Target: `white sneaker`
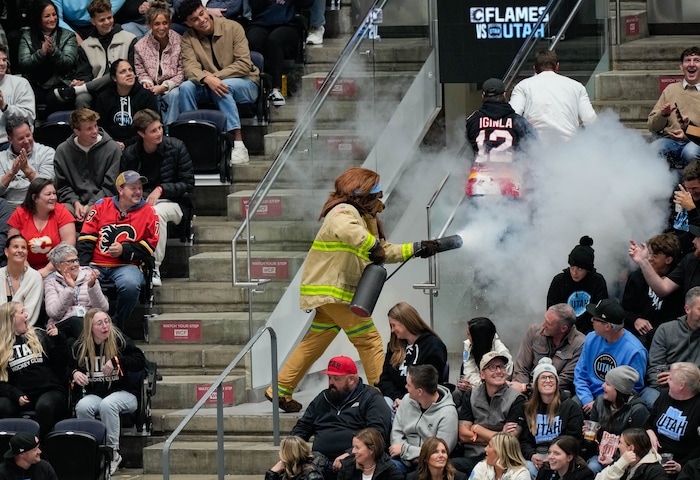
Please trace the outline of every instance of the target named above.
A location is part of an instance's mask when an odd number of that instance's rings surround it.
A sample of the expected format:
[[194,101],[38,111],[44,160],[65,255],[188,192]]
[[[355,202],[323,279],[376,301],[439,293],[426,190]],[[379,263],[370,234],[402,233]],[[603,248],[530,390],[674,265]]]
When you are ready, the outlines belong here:
[[154,287],[158,287],[162,286],[162,282],[160,273],[158,268],[156,267],[153,271],[152,280],[152,284]]
[[307,44],[319,45],[323,45],[323,37],[325,30],[324,26],[320,26],[318,27],[312,27],[309,29],[309,33],[306,40]]
[[110,475],[114,475],[122,461],[122,457],[117,450],[114,453],[113,459],[110,464]]
[[245,164],[249,162],[249,157],[247,148],[244,146],[239,147],[233,147],[231,154],[230,163],[233,165],[241,164]]
[[284,97],[279,90],[273,90],[271,94],[269,95],[269,99],[273,106],[278,107],[283,106],[287,103]]

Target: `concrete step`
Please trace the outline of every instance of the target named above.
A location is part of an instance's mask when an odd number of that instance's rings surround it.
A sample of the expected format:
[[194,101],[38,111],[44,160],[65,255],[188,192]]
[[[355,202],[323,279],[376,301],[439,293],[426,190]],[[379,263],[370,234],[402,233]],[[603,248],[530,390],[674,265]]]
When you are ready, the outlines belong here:
[[[260,218],[251,223],[251,234],[255,237],[254,244],[274,244],[276,249],[283,249],[298,248],[296,244],[300,242],[310,245],[319,226],[315,219],[307,221],[267,220]],[[207,217],[200,219],[195,227],[195,234],[201,250],[192,254],[208,251],[231,251],[230,241],[242,222],[229,220],[224,217]],[[205,245],[215,247],[208,250],[204,249]],[[238,240],[243,244],[244,240]]]
[[682,51],[692,45],[700,44],[700,36],[694,35],[665,35],[661,36],[651,36],[613,47],[611,56],[614,70],[670,70],[674,69],[679,72],[678,68],[680,61],[679,57]]
[[[233,413],[234,409],[247,408],[247,404],[242,404],[235,407],[224,407],[224,431],[226,435],[234,434],[239,438],[253,439],[251,438],[265,436],[256,440],[272,441],[272,434],[273,428],[272,417],[270,413],[263,415],[246,413],[242,414]],[[153,409],[154,430],[168,434],[174,431],[179,425],[189,412],[189,409]],[[200,434],[206,439],[205,435],[216,432],[216,410],[208,408],[199,411],[184,428],[184,432],[189,435]],[[288,434],[297,422],[301,414],[280,412],[280,428],[281,434]],[[271,403],[265,402],[263,407],[270,411],[272,407]]]
[[[157,394],[152,397],[152,407],[160,409],[166,408],[175,409],[189,409],[198,401],[219,376],[211,374],[209,375],[165,376],[157,385]],[[223,383],[224,391],[224,405],[235,405],[247,402],[246,389],[246,380],[245,375],[229,375]],[[216,399],[211,399],[207,406],[216,407]]]
[[[418,70],[430,53],[430,47],[428,38],[384,38],[379,42],[364,39],[353,59],[353,67],[355,71],[392,71],[397,69],[410,70]],[[350,36],[345,35],[339,38],[324,40],[324,44],[320,46],[307,46],[307,72],[320,71],[328,72],[345,47]],[[329,68],[319,69],[325,65]],[[369,50],[371,54],[365,54]]]
[[[405,92],[413,81],[418,69],[410,71],[382,72],[345,72],[334,87],[329,96],[331,100],[340,101],[350,101],[379,99],[400,101]],[[319,89],[327,75],[327,72],[315,72],[303,76],[300,95],[303,100],[311,100]],[[324,107],[330,109],[335,101]]]
[[[149,341],[152,346],[166,344],[166,346],[183,348],[178,354],[183,356],[196,354],[197,349],[206,346],[212,349],[201,352],[202,362],[208,360],[222,362],[221,358],[214,360],[217,356],[231,354],[226,348],[231,348],[235,345],[244,345],[255,331],[266,322],[268,314],[264,312],[253,312],[252,333],[249,328],[249,314],[245,312],[199,312],[195,313],[166,313],[158,315],[149,319]],[[192,359],[178,358],[170,358],[174,363],[162,363],[168,366],[193,366]],[[161,355],[168,355],[162,348],[153,346],[155,352]],[[216,344],[229,345],[221,350],[213,349]],[[235,351],[226,362],[220,365],[225,366],[239,352]],[[209,363],[200,363],[199,366],[210,366]],[[191,350],[185,346],[195,344]],[[229,290],[235,290],[228,284]],[[172,354],[177,356],[175,348]]]
[[[230,281],[199,282],[181,278],[169,279],[160,287],[154,289],[156,313],[231,312],[241,312],[247,309],[248,295],[248,290],[241,288],[233,288]],[[267,305],[270,312],[285,292],[286,285],[280,283],[272,282],[256,289],[254,300],[256,304],[256,311],[260,310],[260,305]],[[230,251],[228,255],[230,261]]]
[[[254,250],[251,254],[252,278],[269,279],[274,281],[287,282],[291,280],[301,266],[306,256],[307,248],[302,251],[278,251]],[[216,281],[232,281],[231,264],[231,252],[211,252],[195,255],[189,259],[190,280],[207,282]],[[241,279],[247,278],[247,266],[242,261],[238,261],[236,267]],[[238,253],[240,258],[245,258],[246,252],[242,251]]]
[[[309,188],[302,188],[304,184],[300,182],[296,188],[275,188],[270,190],[266,201],[260,208],[256,214],[256,218],[275,220],[291,220],[295,221],[312,219],[316,219],[323,204],[327,198],[327,190],[319,192]],[[228,220],[239,220],[243,218],[245,211],[243,206],[251,196],[253,191],[240,191],[228,195]],[[313,178],[314,170],[321,170],[319,162],[308,161],[305,169],[309,184]],[[322,166],[333,173],[321,173],[322,177],[331,176],[335,178],[350,165],[337,167],[334,165]],[[333,181],[325,180],[324,185],[333,185]]]
[[596,98],[600,100],[650,100],[657,101],[662,90],[661,85],[663,80],[680,74],[680,70],[630,70],[624,71],[620,70],[602,73],[596,76],[595,80],[597,96]]
[[[241,350],[241,345],[211,344],[194,343],[178,344],[172,342],[157,344],[153,343],[139,346],[149,359],[158,363],[161,374],[165,375],[166,370],[171,371],[189,371],[194,374],[197,370],[202,373],[220,371],[227,366],[230,362]],[[213,326],[207,326],[206,331],[213,330]],[[189,326],[192,322],[182,322],[183,325]],[[162,342],[162,331],[158,331]],[[165,314],[173,318],[173,314]],[[205,341],[211,340],[207,337]]]
[[[124,469],[120,469],[116,474],[111,477],[114,480],[162,480],[163,476],[162,473],[154,474],[144,474],[142,469],[134,469],[130,470]],[[215,474],[171,474],[169,479],[176,480],[218,480],[219,477]],[[260,480],[261,475],[260,473],[252,475],[234,475],[226,474],[226,480]]]
[[[305,185],[312,186],[321,182],[325,185],[332,185],[337,173],[364,160],[369,152],[370,141],[356,130],[347,128],[336,128],[324,123],[323,129],[312,129],[311,133],[301,140],[298,145],[294,163],[289,176],[282,176],[283,182],[288,184],[296,181],[298,185]],[[290,135],[292,131],[279,131],[265,136],[265,151],[276,157],[279,153]],[[375,116],[373,124],[379,126],[385,124]],[[394,110],[394,106],[379,115],[389,115]],[[314,168],[323,161],[323,169]],[[348,122],[339,122],[338,126]]]
[[592,102],[595,109],[599,113],[609,109],[615,112],[619,117],[621,121],[625,123],[630,122],[645,122],[657,100],[626,100],[622,101],[610,100],[597,100]]
[[[356,119],[361,115],[366,115],[370,112],[374,111],[383,116],[394,111],[400,102],[397,100],[393,100],[385,98],[379,98],[375,100],[360,100],[352,102],[342,101],[337,101],[331,96],[327,101],[330,108],[322,108],[318,113],[316,117],[317,125],[322,125],[324,129],[329,127],[329,125],[338,125],[343,123],[347,123],[351,120]],[[278,109],[280,113],[275,121],[288,122],[293,126],[296,122],[305,112],[309,102],[298,100],[297,95],[282,108]],[[285,129],[281,128],[274,132],[269,132],[268,135],[277,134],[284,130],[291,132],[292,128]],[[268,152],[266,144],[266,155],[274,157],[274,152]]]

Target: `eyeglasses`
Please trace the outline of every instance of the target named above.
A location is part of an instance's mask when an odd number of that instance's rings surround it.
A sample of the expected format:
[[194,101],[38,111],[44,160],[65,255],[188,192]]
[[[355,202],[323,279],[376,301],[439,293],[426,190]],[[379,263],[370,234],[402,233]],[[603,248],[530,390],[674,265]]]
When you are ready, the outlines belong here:
[[79,259],[77,258],[73,258],[75,259],[67,259],[61,262],[61,263],[70,264],[77,264],[79,263]]
[[495,365],[489,365],[485,368],[490,372],[496,372],[497,370],[506,371],[506,365],[502,364],[497,364]]
[[552,375],[541,375],[538,377],[541,381],[546,382],[553,382],[557,379]]
[[94,326],[101,327],[105,325],[108,325],[112,322],[108,319],[104,319],[93,323]]

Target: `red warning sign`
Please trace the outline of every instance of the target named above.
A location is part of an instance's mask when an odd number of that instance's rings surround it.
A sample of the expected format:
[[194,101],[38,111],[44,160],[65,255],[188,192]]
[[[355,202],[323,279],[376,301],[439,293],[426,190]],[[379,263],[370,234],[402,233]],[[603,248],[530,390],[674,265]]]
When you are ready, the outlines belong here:
[[201,321],[166,321],[161,323],[161,339],[167,341],[197,342],[201,340]]
[[[229,406],[234,404],[234,388],[233,384],[222,384],[223,396],[223,405]],[[198,402],[201,399],[211,386],[211,384],[200,384],[196,386],[196,398]],[[217,393],[215,390],[209,397],[204,404],[211,405],[215,405],[217,402]]]

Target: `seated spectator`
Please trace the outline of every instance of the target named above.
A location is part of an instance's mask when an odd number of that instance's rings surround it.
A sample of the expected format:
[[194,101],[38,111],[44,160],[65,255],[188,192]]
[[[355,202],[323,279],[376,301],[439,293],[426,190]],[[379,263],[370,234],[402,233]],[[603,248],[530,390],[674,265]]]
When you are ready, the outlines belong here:
[[391,429],[389,453],[399,469],[404,473],[414,470],[417,464],[421,445],[430,437],[436,436],[444,439],[450,450],[456,446],[458,438],[458,418],[456,409],[449,390],[445,387],[438,384],[438,371],[430,364],[409,366],[406,387],[408,392],[404,397],[397,410]]
[[39,438],[28,432],[18,432],[11,437],[9,441],[9,449],[4,455],[5,460],[0,466],[0,478],[5,479],[36,479],[59,480],[52,466],[46,461],[41,459],[41,451],[39,447]]
[[691,460],[685,464],[677,478],[677,480],[697,480],[700,476],[700,457],[695,459]]
[[132,34],[139,40],[149,33],[149,27],[146,22],[145,14],[149,6],[149,1],[145,0],[126,0],[122,6],[118,10],[114,16],[115,21],[120,25],[123,30]]
[[384,439],[381,433],[373,428],[365,428],[354,434],[352,441],[352,455],[342,460],[337,476],[337,480],[403,480],[404,476],[387,454]]
[[692,253],[694,250],[693,240],[696,236],[689,232],[691,226],[700,227],[700,210],[696,209],[696,204],[700,204],[700,160],[693,160],[683,169],[682,176],[682,183],[678,184],[678,189],[673,191],[673,199],[675,214],[671,220],[669,227],[673,228],[673,233],[677,236],[680,242],[680,253],[677,260],[681,259],[688,253]]
[[[12,211],[8,203],[2,198],[0,198],[0,245],[5,245],[7,240],[7,232],[10,227],[6,224],[12,213]],[[7,265],[7,258],[3,249],[0,253],[0,267]]]
[[484,459],[475,466],[469,478],[471,480],[488,480],[506,478],[510,480],[530,480],[530,475],[527,468],[516,437],[510,434],[499,432],[494,435],[488,443],[486,447],[486,455]]
[[94,109],[99,114],[98,124],[115,140],[122,150],[128,145],[136,141],[137,136],[132,125],[134,114],[144,109],[158,110],[157,100],[152,94],[138,83],[131,62],[119,58],[110,65],[110,77],[112,81],[102,90],[94,103]]
[[[631,273],[627,281],[621,303],[625,311],[625,328],[634,334],[648,350],[650,346],[654,333],[661,324],[679,316],[683,314],[683,300],[681,291],[677,290],[665,297],[661,298],[649,287],[640,268]],[[668,232],[651,238],[647,243],[647,247],[650,253],[649,259],[652,267],[659,276],[664,277],[673,269],[680,259],[680,243],[677,236]]]
[[457,471],[450,461],[450,452],[445,441],[437,437],[432,437],[427,439],[421,447],[416,470],[408,474],[407,480],[466,480],[466,475],[462,472]]
[[27,255],[28,249],[26,239],[19,234],[8,237],[5,246],[5,255],[8,261],[6,266],[0,268],[0,278],[6,278],[6,287],[0,290],[0,305],[12,301],[23,304],[29,315],[30,326],[36,324],[39,318],[43,301],[43,284],[41,275],[35,270],[27,266]]
[[668,388],[669,368],[671,364],[679,362],[689,362],[700,365],[700,287],[692,287],[685,296],[685,309],[686,315],[662,324],[654,335],[649,354],[648,367],[646,375],[646,387],[642,392],[642,396],[650,409],[658,397],[660,390]]
[[575,326],[576,316],[572,307],[564,302],[550,306],[545,313],[543,325],[533,325],[528,328],[521,344],[515,364],[511,386],[522,393],[527,393],[531,384],[534,389],[533,372],[539,362],[544,358],[550,358],[558,374],[558,388],[573,394],[574,389],[573,385],[574,369],[582,351],[585,337]]
[[624,320],[624,311],[617,300],[606,299],[600,301],[596,304],[588,304],[587,311],[592,317],[594,331],[587,335],[580,358],[575,368],[574,375],[574,382],[576,394],[582,406],[585,415],[589,415],[593,407],[595,398],[603,393],[603,384],[606,372],[616,366],[629,365],[641,375],[632,390],[639,393],[644,386],[643,380],[646,370],[648,353],[641,343],[629,332],[623,328]]
[[65,205],[79,222],[83,222],[88,211],[97,200],[116,194],[115,182],[119,172],[119,166],[122,152],[117,143],[103,130],[98,128],[97,123],[99,115],[90,109],[80,109],[72,112],[70,118],[70,125],[74,133],[57,147],[54,164],[58,201]]
[[[115,25],[113,15],[113,6],[109,0],[93,0],[87,7],[91,22],[94,28],[88,37],[83,40],[79,47],[76,75],[69,86],[54,89],[53,93],[59,101],[69,104],[74,104],[76,109],[91,108],[93,101],[93,95],[103,90],[111,81],[109,74],[111,64],[118,59],[127,59],[132,65],[134,58],[134,46],[137,38],[132,34],[122,30],[119,25]],[[124,1],[117,0],[120,5]]]
[[388,318],[391,334],[386,353],[383,369],[377,387],[382,393],[392,409],[396,411],[402,399],[407,392],[406,387],[407,369],[411,366],[428,364],[433,366],[440,376],[444,370],[447,360],[447,348],[433,329],[425,323],[415,308],[405,302],[399,302],[388,311]]
[[249,0],[252,17],[246,30],[250,50],[262,53],[265,59],[265,69],[271,76],[273,89],[270,95],[270,102],[277,107],[285,105],[286,101],[281,92],[285,58],[295,58],[300,40],[300,29],[294,23],[295,14],[301,9],[309,8],[314,0],[288,0],[284,2],[269,2],[265,0]]
[[103,281],[113,281],[117,290],[117,297],[114,318],[117,327],[123,330],[127,321],[138,302],[139,295],[145,280],[138,265],[143,262],[152,264],[154,247],[158,243],[159,231],[158,219],[153,208],[142,199],[143,191],[142,185],[147,179],[131,169],[118,175],[116,182],[118,196],[102,199],[93,206],[82,227],[77,246],[81,266],[94,265]]
[[689,361],[671,364],[667,391],[662,392],[653,407],[646,426],[653,448],[657,451],[673,454],[673,459],[663,465],[668,475],[678,474],[687,462],[700,456],[700,394],[700,369]]
[[483,356],[490,351],[497,351],[504,357],[508,359],[507,366],[507,376],[511,375],[513,371],[512,357],[508,349],[501,341],[496,331],[496,327],[491,320],[485,317],[476,317],[469,320],[467,324],[466,334],[467,338],[464,343],[463,359],[460,378],[458,382],[454,397],[457,404],[461,404],[462,398],[462,392],[467,392],[482,382],[479,367]]
[[582,442],[583,413],[580,406],[572,399],[568,393],[561,394],[558,383],[558,373],[551,360],[547,357],[543,357],[539,362],[533,373],[532,396],[525,404],[524,411],[526,424],[520,437],[520,441],[522,452],[527,461],[528,470],[533,478],[537,476],[538,470],[544,465],[550,442],[561,435],[569,435]]
[[81,336],[73,347],[73,363],[71,369],[71,380],[77,385],[84,388],[85,393],[76,405],[76,418],[94,418],[98,415],[106,427],[106,443],[114,451],[109,472],[114,475],[122,460],[119,450],[120,424],[120,414],[134,412],[138,406],[137,396],[140,389],[138,382],[129,381],[133,374],[143,371],[145,367],[145,357],[142,351],[112,323],[110,316],[100,309],[92,309],[85,315]]
[[66,337],[70,347],[82,332],[83,318],[89,309],[98,308],[107,311],[109,307],[109,303],[102,290],[98,279],[99,271],[87,266],[80,267],[76,248],[72,244],[61,242],[48,253],[48,257],[55,269],[55,273],[44,280],[44,300],[48,319],[47,327],[56,326]]
[[38,177],[32,181],[28,188],[25,200],[14,212],[8,221],[9,228],[8,235],[20,235],[26,239],[28,244],[27,260],[30,266],[39,272],[43,279],[54,271],[54,267],[49,261],[47,254],[52,248],[62,242],[66,242],[74,245],[76,240],[76,231],[73,217],[63,205],[57,202],[56,189],[52,179]]
[[182,58],[186,81],[180,87],[180,111],[189,111],[197,109],[198,102],[213,102],[227,117],[226,129],[233,136],[234,144],[231,155],[231,164],[240,164],[249,162],[248,152],[243,142],[239,114],[236,103],[253,103],[258,95],[259,70],[252,62],[247,40],[243,28],[236,22],[224,18],[214,17],[201,4],[200,0],[184,0],[178,9],[178,16],[184,20],[189,29],[182,37]]
[[606,373],[603,385],[603,394],[597,397],[590,415],[590,420],[600,423],[600,428],[597,433],[597,442],[587,442],[590,457],[588,461],[588,465],[594,473],[600,472],[603,468],[613,462],[613,458],[601,456],[598,451],[597,445],[605,432],[615,435],[620,435],[626,428],[642,428],[646,423],[649,416],[649,411],[641,398],[633,395],[632,390],[641,375],[631,367],[623,365],[612,369]]
[[632,480],[648,480],[669,479],[660,463],[661,457],[652,447],[649,437],[642,428],[629,428],[622,432],[619,442],[619,459],[604,469],[601,473],[596,476],[596,480],[617,480],[621,479]]
[[459,440],[463,443],[464,449],[463,457],[453,458],[453,463],[458,470],[467,473],[484,457],[485,447],[494,435],[499,432],[509,433],[519,437],[524,425],[524,412],[523,408],[525,397],[506,383],[506,370],[509,359],[498,352],[493,351],[485,354],[482,358],[480,364],[482,383],[465,393],[459,413]]
[[577,329],[584,334],[592,332],[591,317],[586,311],[587,304],[594,304],[603,299],[608,299],[608,294],[606,282],[603,276],[596,272],[594,265],[594,256],[593,241],[588,235],[580,238],[579,244],[571,252],[568,259],[569,267],[553,278],[547,296],[547,308],[558,303],[567,303],[573,308],[577,317],[576,324]]
[[585,462],[579,455],[578,439],[570,436],[564,435],[553,440],[550,444],[547,461],[539,471],[536,480],[594,480],[594,474],[588,467]]
[[[94,28],[94,24],[88,8],[90,5],[90,0],[54,0],[58,13],[59,26],[70,31],[74,31],[79,42],[81,42],[89,37]],[[111,4],[111,13],[114,14],[123,6],[126,0],[114,0]]]
[[19,46],[19,66],[23,75],[29,82],[33,90],[37,104],[46,104],[46,113],[60,110],[64,107],[52,93],[53,88],[68,86],[75,76],[78,57],[78,44],[74,33],[59,26],[59,20],[56,6],[52,0],[34,0],[30,3],[29,20],[31,26],[23,31]]
[[195,184],[192,161],[183,142],[176,138],[165,136],[159,115],[153,110],[145,109],[135,113],[133,125],[139,137],[137,141],[125,149],[121,163],[121,170],[139,170],[148,180],[143,192],[146,202],[154,208],[159,220],[160,236],[154,252],[155,264],[152,281],[154,286],[160,286],[162,282],[159,268],[165,256],[167,240],[167,222],[179,224],[183,216],[183,208],[178,202],[182,202],[185,195],[192,192]]
[[295,436],[287,436],[281,440],[280,445],[279,456],[280,460],[270,469],[265,474],[265,480],[323,480],[323,474],[313,462],[313,456],[310,447],[307,442],[300,438]]
[[19,115],[13,115],[8,118],[5,128],[10,146],[7,150],[0,152],[0,196],[4,197],[14,208],[20,205],[25,199],[30,182],[38,177],[54,179],[54,168],[53,164],[55,152],[53,148],[34,142],[31,124],[27,118]]
[[7,148],[8,136],[7,138],[6,126],[8,119],[13,115],[19,115],[25,117],[32,125],[36,118],[35,98],[30,84],[26,79],[18,75],[12,75],[8,74],[9,63],[8,58],[8,48],[5,44],[0,44],[0,149]]
[[381,395],[376,389],[365,384],[359,376],[354,361],[348,357],[338,356],[330,359],[327,370],[321,372],[328,376],[328,388],[319,393],[312,401],[291,431],[291,435],[297,435],[307,441],[314,436],[313,449],[315,456],[324,456],[327,460],[324,474],[325,478],[334,478],[335,473],[341,466],[341,461],[349,456],[353,435],[362,428],[373,428],[379,431],[383,438],[388,438],[391,427],[391,412]]
[[36,411],[36,420],[40,426],[40,437],[45,437],[53,428],[56,423],[67,416],[67,371],[69,352],[65,339],[54,325],[46,330],[35,328],[28,323],[29,316],[21,303],[11,301],[0,306],[0,336],[2,340],[0,362],[0,418],[19,417],[23,412]]
[[162,113],[164,125],[168,125],[174,122],[179,114],[179,85],[184,81],[184,73],[181,54],[181,36],[170,28],[172,15],[167,3],[161,0],[154,0],[148,8],[146,15],[151,32],[136,43],[134,48],[135,52],[134,59],[137,78],[143,87],[151,92],[158,99],[159,105],[158,111]]

